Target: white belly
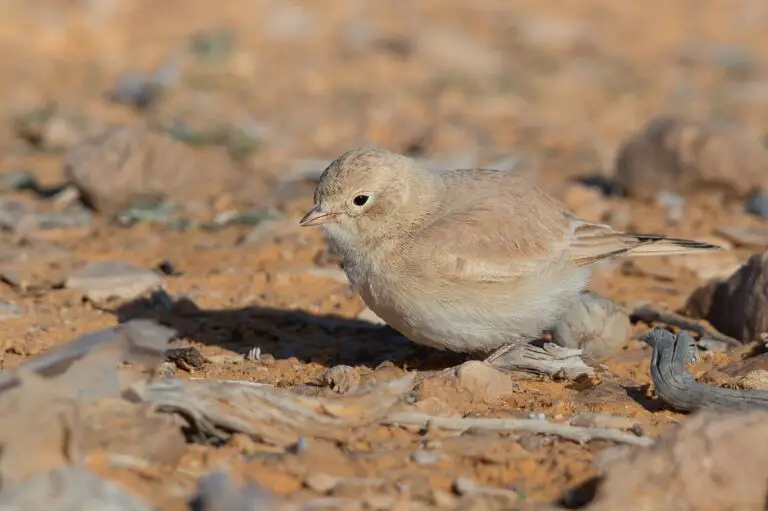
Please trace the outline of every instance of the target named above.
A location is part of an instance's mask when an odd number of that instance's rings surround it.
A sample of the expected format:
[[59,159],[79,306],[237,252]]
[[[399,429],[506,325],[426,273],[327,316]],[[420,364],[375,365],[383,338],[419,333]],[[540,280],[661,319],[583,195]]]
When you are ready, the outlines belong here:
[[369,278],[355,286],[365,302],[374,312],[391,326],[417,343],[439,349],[460,352],[489,352],[507,343],[539,336],[543,330],[553,326],[573,301],[586,286],[590,273],[588,269],[580,268],[545,276],[536,280],[516,281],[497,286],[492,293],[469,293],[458,288],[441,290],[442,299],[413,291],[388,279],[385,286],[378,285],[377,278]]

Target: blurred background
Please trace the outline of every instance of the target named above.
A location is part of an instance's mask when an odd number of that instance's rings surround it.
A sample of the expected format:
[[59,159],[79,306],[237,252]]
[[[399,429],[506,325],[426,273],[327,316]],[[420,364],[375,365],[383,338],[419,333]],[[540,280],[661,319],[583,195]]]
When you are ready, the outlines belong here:
[[300,2],[284,0],[168,0],[163,2],[115,0],[5,0],[0,39],[3,99],[0,129],[3,168],[24,166],[31,154],[37,172],[53,180],[61,167],[53,152],[68,148],[88,133],[114,123],[146,124],[195,146],[222,145],[246,171],[287,181],[308,172],[314,157],[326,161],[353,146],[372,143],[416,156],[429,155],[448,165],[501,163],[513,166],[519,157],[559,176],[611,171],[619,143],[652,117],[666,112],[737,123],[762,136],[768,99],[765,53],[768,36],[768,4],[759,0],[670,1],[626,4],[604,0],[553,1],[431,0],[398,3],[351,0]]
[[[483,166],[523,171],[582,218],[637,232],[659,232],[716,243],[734,249],[705,255],[613,262],[596,270],[590,288],[631,311],[648,304],[703,319],[747,346],[768,331],[764,277],[747,271],[743,287],[736,272],[749,255],[768,248],[768,156],[768,3],[764,0],[651,1],[581,0],[2,0],[0,18],[0,367],[7,368],[80,335],[136,318],[155,318],[179,332],[171,346],[196,358],[167,360],[162,377],[256,382],[334,400],[359,385],[455,366],[463,360],[415,345],[392,334],[349,286],[339,260],[317,230],[299,229],[296,222],[311,206],[314,183],[331,159],[356,146],[374,144],[409,155],[432,168]],[[304,431],[295,445],[267,445],[256,435],[235,434],[224,444],[183,437],[178,423],[160,429],[151,422],[107,446],[91,435],[88,468],[108,475],[164,509],[188,497],[200,475],[223,465],[294,501],[371,492],[412,502],[414,507],[388,507],[380,498],[363,509],[454,509],[510,509],[510,502],[552,502],[595,476],[600,445],[559,441],[533,434],[518,439],[504,434],[435,435],[433,428],[381,426],[337,442]],[[684,418],[652,395],[649,371],[650,348],[640,340],[649,327],[620,311],[622,332],[578,341],[589,357],[615,353],[597,378],[581,382],[521,381],[496,372],[447,373],[422,385],[404,407],[442,416],[570,419],[580,412],[615,414],[627,419],[617,427],[652,436]],[[30,404],[28,417],[11,411],[0,418],[20,425],[0,431],[35,432],[13,441],[20,460],[45,460],[34,420],[45,407]],[[765,482],[740,453],[752,453],[755,467],[763,460],[746,435],[730,434],[741,450],[712,441],[730,460],[721,473],[752,474],[763,507]],[[684,494],[718,509],[711,496],[748,498],[743,485],[732,491],[701,477],[699,465],[679,473],[698,478],[676,487],[712,490]],[[665,491],[648,491],[643,471],[616,480],[638,484],[640,494],[662,499],[675,484],[660,476]],[[709,281],[733,276],[735,290],[751,294],[741,302],[715,292]],[[704,448],[661,465],[675,471],[682,460],[716,466]],[[721,341],[702,364],[741,359]],[[139,461],[118,466],[92,452],[127,452]],[[157,469],[156,445],[174,450],[170,468]],[[477,498],[505,497],[496,507],[464,505],[475,489]],[[105,408],[104,431],[132,431]],[[312,479],[317,468],[354,483]],[[129,408],[126,416],[134,422],[143,415]],[[373,478],[375,486],[364,486],[358,478]],[[698,447],[701,430],[689,429]],[[632,494],[615,485],[620,499]]]

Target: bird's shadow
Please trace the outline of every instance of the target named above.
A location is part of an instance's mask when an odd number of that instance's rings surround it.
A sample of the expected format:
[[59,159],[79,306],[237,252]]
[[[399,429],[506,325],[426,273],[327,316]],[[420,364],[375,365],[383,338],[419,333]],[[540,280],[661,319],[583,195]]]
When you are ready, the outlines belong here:
[[466,359],[463,355],[435,350],[415,344],[388,326],[331,315],[315,315],[299,310],[286,310],[257,306],[234,309],[211,310],[198,308],[190,299],[182,298],[171,303],[155,295],[119,305],[115,312],[120,323],[135,319],[152,319],[175,330],[180,338],[245,354],[257,347],[261,354],[270,354],[276,359],[296,358],[304,363],[319,363],[327,366],[342,365],[375,367],[386,361],[408,369],[431,370],[454,366]]

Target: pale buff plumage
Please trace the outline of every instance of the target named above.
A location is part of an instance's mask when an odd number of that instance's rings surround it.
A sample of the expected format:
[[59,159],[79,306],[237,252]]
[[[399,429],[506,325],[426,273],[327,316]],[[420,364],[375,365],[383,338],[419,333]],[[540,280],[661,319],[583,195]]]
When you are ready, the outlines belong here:
[[[362,148],[345,153],[329,165],[321,177],[315,193],[315,206],[301,221],[302,225],[323,225],[328,237],[341,253],[347,277],[368,306],[388,324],[419,344],[460,352],[490,352],[502,346],[532,338],[552,326],[587,285],[592,263],[620,255],[656,255],[679,254],[720,248],[704,243],[661,236],[621,233],[606,226],[579,220],[546,193],[514,172],[477,169],[438,172],[422,169],[408,158],[377,148]],[[357,196],[369,197],[362,206],[354,203]]]

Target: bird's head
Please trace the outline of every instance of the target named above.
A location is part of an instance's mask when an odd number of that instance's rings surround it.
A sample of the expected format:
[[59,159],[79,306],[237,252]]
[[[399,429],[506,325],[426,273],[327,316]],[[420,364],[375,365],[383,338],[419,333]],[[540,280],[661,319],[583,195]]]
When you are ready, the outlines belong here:
[[299,221],[302,226],[322,225],[327,234],[342,248],[346,246],[375,245],[384,238],[401,235],[422,217],[430,195],[429,175],[415,165],[414,160],[380,148],[366,147],[346,152],[331,163],[322,174],[315,191],[313,208]]

